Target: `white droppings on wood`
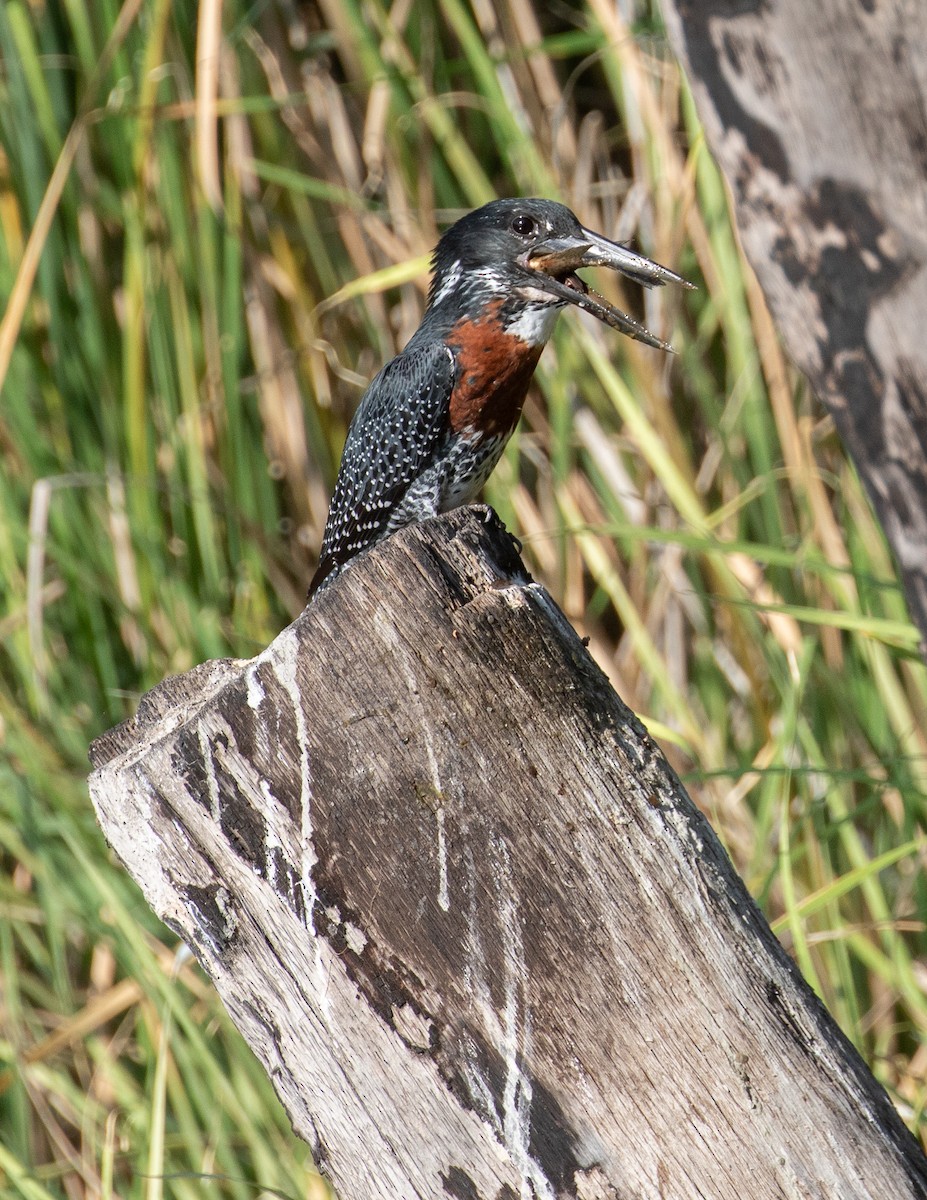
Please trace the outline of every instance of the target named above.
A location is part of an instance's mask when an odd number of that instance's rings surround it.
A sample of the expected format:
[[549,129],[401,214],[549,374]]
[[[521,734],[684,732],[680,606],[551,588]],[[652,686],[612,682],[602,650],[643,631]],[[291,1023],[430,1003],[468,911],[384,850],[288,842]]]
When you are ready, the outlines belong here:
[[[240,784],[248,787],[256,802],[255,806],[264,819],[264,858],[265,870],[268,881],[275,891],[279,893],[281,885],[286,885],[286,879],[280,879],[279,864],[287,859],[292,839],[292,821],[289,814],[272,791],[270,780],[255,771],[250,778],[240,778]],[[240,767],[234,756],[226,763],[223,756],[223,764],[234,777],[236,766]]]
[[258,712],[266,694],[257,672],[257,659],[245,673],[246,691],[246,697],[248,705],[254,712]]
[[448,912],[450,908],[450,903],[448,881],[448,868],[445,823],[445,810],[443,806],[439,806],[436,811],[437,833],[437,845],[439,876],[439,886],[437,900],[439,906],[444,912]]
[[420,1051],[426,1051],[430,1048],[434,1026],[433,1021],[409,1004],[394,1005],[391,1012],[394,1028],[406,1044]]
[[360,955],[366,947],[368,943],[368,938],[362,929],[353,923],[345,921],[344,926],[344,935],[347,946],[354,954]]
[[317,854],[313,843],[311,769],[306,721],[297,672],[299,658],[295,646],[289,647],[287,643],[293,636],[289,630],[281,634],[277,644],[279,653],[271,660],[276,677],[291,701],[299,760],[301,826],[300,830],[301,864],[300,878],[306,910],[307,929],[315,935],[314,914],[317,892],[313,876],[313,869],[317,861]]
[[529,999],[529,980],[517,900],[517,887],[513,876],[508,849],[503,840],[496,837],[492,842],[490,859],[482,866],[492,871],[498,927],[489,940],[503,949],[502,977],[504,998],[501,1014],[494,1006],[488,965],[475,909],[471,909],[468,952],[464,970],[468,990],[473,996],[491,1045],[504,1063],[505,1077],[500,1114],[490,1082],[481,1076],[479,1050],[472,1042],[468,1045],[467,1079],[471,1094],[488,1117],[497,1138],[505,1148],[519,1176],[521,1200],[554,1200],[554,1191],[546,1175],[530,1154],[532,1082],[523,1065],[532,1055],[531,1013]]
[[[265,869],[268,882],[276,893],[279,886],[277,865],[279,854],[283,852],[284,848],[276,829],[273,820],[267,819],[265,823]],[[274,805],[274,801],[267,781],[261,779],[261,794],[267,800],[269,805]]]
[[299,760],[300,798],[300,882],[307,929],[313,938],[315,954],[314,984],[316,998],[322,1011],[326,1012],[327,974],[322,952],[323,943],[315,927],[314,913],[318,895],[313,873],[318,858],[313,839],[311,766],[307,725],[297,671],[300,660],[298,638],[291,627],[282,633],[275,644],[276,652],[270,660],[277,678],[289,698],[292,707]]
[[280,806],[270,787],[270,781],[262,776],[259,783],[259,793],[265,803],[262,811],[266,817],[270,818],[272,813],[273,814],[280,810]]
[[502,1054],[506,1071],[503,1101],[503,1121],[504,1143],[521,1177],[521,1200],[535,1200],[539,1197],[554,1199],[554,1192],[549,1180],[530,1154],[532,1083],[522,1064],[531,1059],[531,1013],[529,995],[529,975],[526,962],[516,888],[506,843],[499,838],[494,847],[498,856],[496,877],[499,915],[504,951],[504,997]]
[[245,673],[245,697],[247,701],[247,706],[256,717],[255,724],[255,733],[262,750],[267,748],[267,727],[261,719],[261,706],[267,698],[267,694],[257,670],[258,666],[264,659],[264,654],[253,660]]
[[214,895],[214,903],[222,917],[223,923],[220,933],[224,942],[231,942],[236,934],[239,924],[239,919],[235,909],[235,904],[233,895],[225,886],[216,887]]

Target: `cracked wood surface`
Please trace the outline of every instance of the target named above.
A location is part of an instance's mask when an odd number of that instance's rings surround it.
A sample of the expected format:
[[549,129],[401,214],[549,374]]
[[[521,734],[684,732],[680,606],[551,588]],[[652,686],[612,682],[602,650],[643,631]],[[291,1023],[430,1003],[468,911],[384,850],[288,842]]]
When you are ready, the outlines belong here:
[[801,979],[747,894],[719,843],[640,724],[617,697],[547,593],[527,577],[508,534],[472,508],[408,529],[364,557],[254,660],[212,662],[162,685],[143,700],[136,718],[94,743],[91,794],[108,840],[159,916],[190,944],[280,1094],[295,1126],[345,1200],[512,1200],[517,1197],[641,1200],[924,1197],[927,1193],[927,1162],[870,1073]]
[[744,249],[756,273],[788,351],[832,413],[840,433],[859,470],[900,565],[912,617],[927,640],[927,340],[923,334],[927,302],[927,26],[922,7],[911,0],[752,0],[664,0],[663,7],[674,48],[684,63],[711,148],[730,185]]

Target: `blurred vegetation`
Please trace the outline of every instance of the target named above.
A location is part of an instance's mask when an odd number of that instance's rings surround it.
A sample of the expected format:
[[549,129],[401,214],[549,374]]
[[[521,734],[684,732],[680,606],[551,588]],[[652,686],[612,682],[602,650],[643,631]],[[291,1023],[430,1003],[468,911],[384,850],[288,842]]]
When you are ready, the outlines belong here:
[[573,312],[561,319],[521,425],[486,495],[523,539],[531,568],[558,600],[626,701],[649,722],[804,972],[922,1138],[927,1067],[923,842],[927,780],[927,675],[884,539],[827,417],[786,363],[730,223],[726,198],[654,9],[639,3],[632,27],[607,0],[548,6],[525,0],[271,0],[255,5],[183,0],[8,0],[0,9],[0,455],[0,1143],[0,1190],[12,1197],[255,1195],[255,1185],[302,1197],[324,1194],[267,1083],[201,975],[108,854],[86,798],[86,746],[164,676],[214,656],[255,654],[301,609],[348,420],[368,379],[414,330],[422,309],[429,251],[444,224],[494,195],[543,194],[567,201],[587,223],[683,272],[700,291],[612,294],[678,348],[672,357],[639,346]]

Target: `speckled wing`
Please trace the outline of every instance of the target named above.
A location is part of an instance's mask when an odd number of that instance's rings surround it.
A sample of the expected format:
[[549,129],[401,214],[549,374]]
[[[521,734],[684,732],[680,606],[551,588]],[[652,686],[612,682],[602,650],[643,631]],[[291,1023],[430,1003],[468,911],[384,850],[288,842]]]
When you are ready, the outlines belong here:
[[456,366],[453,354],[443,342],[437,341],[408,348],[384,367],[369,386],[349,428],[321,548],[319,565],[309,589],[310,598],[322,583],[337,574],[345,563],[384,536],[391,516],[410,485],[432,461],[448,432],[448,413]]

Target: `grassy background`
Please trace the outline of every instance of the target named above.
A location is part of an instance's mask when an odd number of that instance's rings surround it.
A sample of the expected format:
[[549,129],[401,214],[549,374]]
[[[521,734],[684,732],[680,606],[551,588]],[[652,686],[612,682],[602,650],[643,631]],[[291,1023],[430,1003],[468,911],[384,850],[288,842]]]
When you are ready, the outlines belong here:
[[255,1195],[255,1185],[302,1197],[324,1194],[273,1095],[203,978],[110,858],[92,817],[85,786],[87,744],[163,677],[213,656],[255,654],[301,608],[347,423],[366,381],[415,329],[422,308],[428,251],[445,222],[497,194],[546,194],[569,202],[587,224],[637,245],[700,284],[697,294],[610,292],[679,349],[665,357],[574,314],[561,318],[520,429],[488,489],[488,498],[523,539],[531,568],[559,601],[627,702],[649,722],[797,961],[923,1140],[927,1069],[923,844],[927,771],[927,676],[885,543],[829,419],[787,365],[731,227],[725,195],[654,10],[641,3],[632,27],[604,0],[555,7],[524,0],[323,0],[317,5],[168,0],[8,0],[0,9],[0,380],[0,972],[0,1191],[22,1197]]

